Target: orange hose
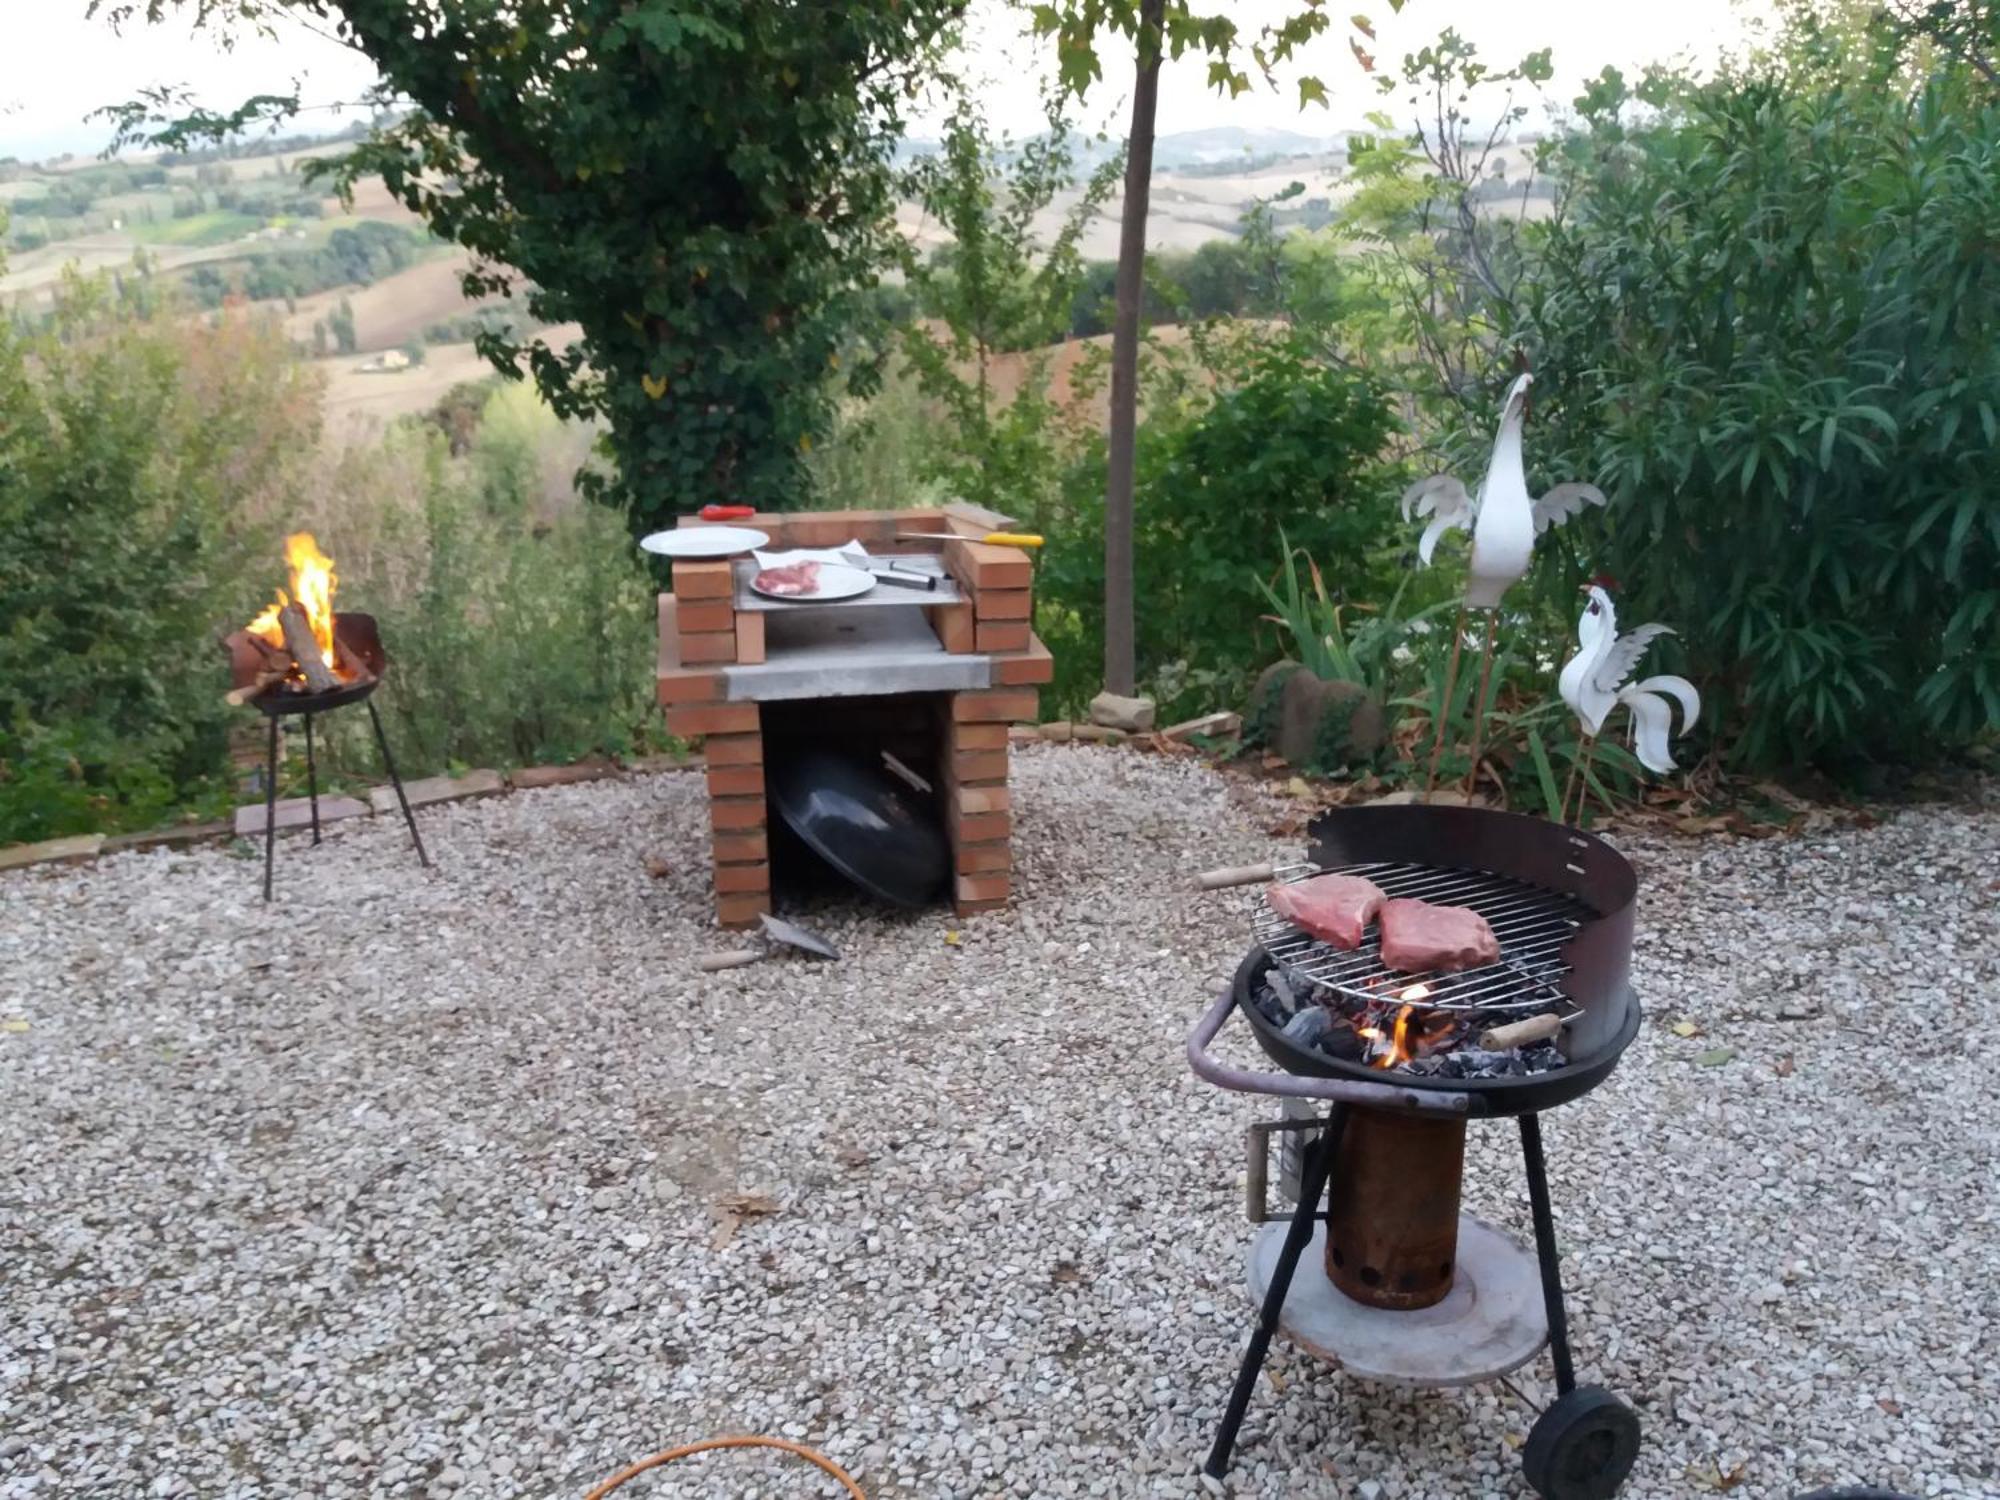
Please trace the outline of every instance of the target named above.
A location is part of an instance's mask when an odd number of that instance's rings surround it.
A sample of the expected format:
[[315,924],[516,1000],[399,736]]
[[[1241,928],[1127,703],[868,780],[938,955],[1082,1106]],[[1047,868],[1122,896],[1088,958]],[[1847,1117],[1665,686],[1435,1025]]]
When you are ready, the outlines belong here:
[[766,1448],[779,1450],[803,1458],[843,1484],[854,1500],[866,1500],[866,1496],[855,1481],[833,1461],[812,1449],[786,1439],[764,1436],[735,1436],[709,1439],[666,1450],[637,1462],[607,1479],[587,1494],[584,1500],[602,1500],[634,1477],[648,1470],[711,1450],[737,1448]]

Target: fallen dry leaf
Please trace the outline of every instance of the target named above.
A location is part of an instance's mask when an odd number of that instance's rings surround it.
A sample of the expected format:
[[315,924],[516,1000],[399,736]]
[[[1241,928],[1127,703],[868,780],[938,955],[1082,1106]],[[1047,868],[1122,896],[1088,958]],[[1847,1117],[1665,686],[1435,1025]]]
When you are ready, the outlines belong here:
[[19,1034],[28,1032],[31,1028],[30,1022],[24,1019],[16,1018],[8,1018],[0,1021],[0,1032]]
[[1087,1280],[1083,1270],[1073,1262],[1065,1260],[1057,1262],[1050,1274],[1050,1281],[1059,1284],[1077,1284]]
[[644,858],[644,867],[648,876],[655,880],[663,879],[671,873],[672,867],[669,862],[659,856],[649,855]]
[[716,1204],[713,1212],[717,1222],[716,1230],[711,1239],[711,1248],[719,1250],[726,1247],[735,1237],[743,1222],[750,1218],[767,1216],[778,1212],[777,1201],[767,1195],[737,1192],[725,1195]]
[[1274,1390],[1281,1393],[1286,1389],[1286,1381],[1277,1369],[1267,1367],[1265,1372],[1268,1380]]
[[1728,1063],[1735,1055],[1735,1049],[1724,1046],[1710,1049],[1698,1055],[1695,1060],[1699,1066],[1712,1067]]
[[1876,1405],[1887,1414],[1894,1416],[1901,1416],[1903,1409],[1900,1404],[1891,1398],[1885,1397],[1877,1399]]
[[962,936],[957,930],[947,930],[943,935],[943,942],[951,946],[962,946]]
[[1286,784],[1285,792],[1294,797],[1303,800],[1311,799],[1314,794],[1312,788],[1303,777],[1293,776]]
[[1780,1058],[1774,1066],[1774,1071],[1777,1077],[1791,1077],[1795,1071],[1795,1064],[1793,1059],[1789,1054]]
[[1742,1483],[1746,1477],[1746,1465],[1738,1465],[1726,1472],[1721,1471],[1718,1464],[1714,1485],[1717,1490],[1725,1492],[1735,1488]]
[[1691,1038],[1700,1035],[1700,1027],[1691,1020],[1682,1020],[1674,1024],[1671,1029],[1675,1035],[1684,1038]]

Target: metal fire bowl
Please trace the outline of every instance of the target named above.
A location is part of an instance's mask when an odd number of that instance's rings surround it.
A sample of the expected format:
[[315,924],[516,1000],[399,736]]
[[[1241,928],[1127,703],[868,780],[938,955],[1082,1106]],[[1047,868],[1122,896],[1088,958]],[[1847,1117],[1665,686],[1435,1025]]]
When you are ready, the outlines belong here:
[[[334,627],[336,642],[365,666],[370,675],[361,680],[318,694],[299,694],[268,690],[250,702],[267,716],[278,717],[320,712],[366,699],[375,690],[386,671],[387,661],[374,616],[362,612],[335,612]],[[228,638],[233,689],[253,684],[265,658],[240,630]]]
[[1568,1102],[1601,1083],[1638,1032],[1642,1010],[1628,983],[1638,881],[1629,863],[1605,842],[1573,828],[1527,816],[1475,808],[1411,805],[1328,810],[1309,824],[1310,859],[1323,869],[1372,862],[1411,861],[1496,875],[1566,895],[1596,913],[1561,952],[1568,969],[1561,988],[1581,1012],[1565,1026],[1561,1041],[1568,1065],[1526,1077],[1454,1079],[1379,1070],[1296,1045],[1271,1025],[1251,1001],[1253,982],[1272,961],[1260,946],[1247,954],[1234,977],[1234,997],[1267,1055],[1288,1072],[1316,1077],[1344,1078],[1415,1091],[1465,1094],[1473,1115],[1504,1116],[1538,1111]]

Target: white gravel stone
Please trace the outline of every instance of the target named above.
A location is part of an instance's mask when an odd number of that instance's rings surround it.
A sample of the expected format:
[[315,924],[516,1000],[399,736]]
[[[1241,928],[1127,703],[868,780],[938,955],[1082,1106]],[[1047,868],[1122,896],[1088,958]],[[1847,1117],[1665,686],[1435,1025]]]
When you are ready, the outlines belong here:
[[[1269,833],[1298,807],[1180,760],[1076,745],[1015,750],[1017,904],[967,923],[833,902],[806,916],[848,956],[825,966],[790,957],[707,977],[694,956],[739,941],[710,927],[703,783],[687,773],[567,786],[424,811],[436,872],[420,870],[395,819],[353,820],[279,849],[280,909],[261,905],[256,864],[220,848],[148,851],[0,877],[0,1014],[30,1025],[0,1033],[0,1496],[575,1496],[629,1460],[674,1442],[746,1430],[795,1435],[848,1465],[871,1497],[1203,1496],[1198,1473],[1247,1333],[1241,1130],[1273,1103],[1215,1092],[1187,1072],[1184,1033],[1247,944],[1246,893],[1188,894],[1191,872],[1297,852],[1300,836]],[[1681,1500],[1733,1475],[1736,1500],[1772,1500],[1840,1480],[1953,1498],[2000,1496],[2000,1122],[2000,817],[1979,807],[1915,807],[1880,824],[1767,842],[1626,840],[1645,882],[1635,973],[1648,1023],[1611,1081],[1546,1125],[1580,1375],[1634,1401],[1647,1431],[1630,1497]],[[1525,1496],[1517,1450],[1534,1414],[1507,1386],[1404,1392],[1355,1382],[1279,1343],[1253,1406],[1228,1494],[1402,1500]],[[644,1497],[838,1495],[832,1484],[779,1454],[714,1454],[646,1476]],[[1467,1207],[1525,1239],[1528,1215],[1513,1131],[1473,1127]],[[1515,1379],[1537,1401],[1550,1391],[1545,1361]],[[1239,1025],[1224,1052],[1256,1061]]]

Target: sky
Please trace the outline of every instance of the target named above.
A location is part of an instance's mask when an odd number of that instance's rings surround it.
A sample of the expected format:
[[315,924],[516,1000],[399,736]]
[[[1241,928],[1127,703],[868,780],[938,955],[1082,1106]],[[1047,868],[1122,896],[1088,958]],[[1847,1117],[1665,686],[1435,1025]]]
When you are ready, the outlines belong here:
[[[294,21],[282,21],[276,40],[240,34],[228,48],[214,32],[196,32],[184,21],[115,34],[104,22],[87,19],[88,0],[0,0],[6,45],[0,67],[0,154],[36,159],[62,152],[95,153],[107,142],[109,127],[85,120],[89,111],[161,84],[186,85],[209,107],[232,107],[254,92],[283,92],[296,80],[311,110],[298,128],[336,130],[353,118],[328,106],[357,99],[374,75],[364,59]],[[1556,74],[1547,97],[1564,104],[1607,63],[1628,69],[1679,55],[1701,66],[1744,37],[1746,20],[1768,11],[1768,0],[1677,0],[1672,4],[1635,5],[1614,0],[1408,0],[1398,15],[1385,0],[1352,0],[1373,17],[1378,36],[1370,50],[1386,65],[1451,27],[1477,45],[1484,59],[1503,65],[1540,46],[1553,46]],[[1299,110],[1295,86],[1278,93],[1261,88],[1231,101],[1207,89],[1202,63],[1190,58],[1163,70],[1159,118],[1161,133],[1229,124],[1333,135],[1358,123],[1380,100],[1348,50],[1349,31],[1338,22],[1284,76],[1310,71],[1328,84],[1332,107]],[[1048,45],[1021,38],[1021,10],[998,0],[972,0],[966,70],[993,124],[1019,135],[1039,126],[1038,83],[1047,76]],[[1132,65],[1107,52],[1103,78],[1084,104],[1083,124],[1121,134]],[[1286,13],[1287,0],[1239,0],[1226,6],[1246,35]],[[931,100],[927,113],[941,113],[943,101]]]

